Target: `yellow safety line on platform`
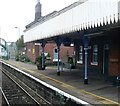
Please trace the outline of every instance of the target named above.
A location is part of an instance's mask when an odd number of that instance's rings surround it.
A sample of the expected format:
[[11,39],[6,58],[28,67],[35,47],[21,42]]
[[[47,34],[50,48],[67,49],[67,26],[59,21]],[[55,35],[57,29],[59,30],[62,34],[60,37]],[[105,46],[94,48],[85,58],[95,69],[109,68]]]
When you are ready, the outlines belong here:
[[[52,78],[45,75],[39,73],[39,75],[40,75],[47,78],[52,80],[58,83],[60,83],[73,88],[76,88],[72,86],[62,82]],[[28,70],[28,71],[33,73],[34,71],[31,70],[21,66],[16,64],[12,63],[9,62],[4,60],[6,62],[10,64],[15,66],[24,70]]]
[[[103,99],[112,103],[120,105],[120,103],[116,102],[106,98],[99,96],[94,94],[81,89],[79,90],[90,95],[97,97],[101,99]],[[47,78],[59,83],[63,84],[72,88],[77,88],[70,85],[57,80],[47,76],[39,73],[39,75],[40,75]],[[5,60],[3,60],[3,61],[15,66],[22,69],[27,70],[31,72],[35,72],[31,70],[26,68],[13,63],[11,63]]]
[[112,103],[120,105],[120,103],[116,102],[106,98],[96,95],[92,93],[88,92],[84,90],[80,90],[82,91],[93,96],[97,97],[101,99],[103,99],[107,101],[112,102]]

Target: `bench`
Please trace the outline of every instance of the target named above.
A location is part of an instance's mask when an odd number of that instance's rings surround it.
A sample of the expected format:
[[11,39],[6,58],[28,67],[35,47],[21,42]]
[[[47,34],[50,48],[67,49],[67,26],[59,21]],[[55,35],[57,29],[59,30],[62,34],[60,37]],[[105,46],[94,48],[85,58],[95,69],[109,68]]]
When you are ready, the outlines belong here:
[[61,66],[61,70],[63,73],[63,68],[70,69],[70,75],[72,73],[71,68],[72,70],[72,64],[67,63],[63,63],[62,61]]

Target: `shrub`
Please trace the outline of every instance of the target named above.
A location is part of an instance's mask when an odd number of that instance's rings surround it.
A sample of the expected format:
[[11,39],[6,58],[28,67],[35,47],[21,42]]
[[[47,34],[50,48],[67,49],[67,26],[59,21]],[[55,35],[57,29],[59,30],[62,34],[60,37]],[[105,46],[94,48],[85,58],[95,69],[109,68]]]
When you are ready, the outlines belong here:
[[[42,64],[42,56],[37,56],[35,60],[36,64],[40,64],[38,65]],[[46,57],[44,55],[44,64],[45,62]]]
[[26,62],[30,62],[30,59],[29,58],[25,56],[20,54],[16,54],[15,59],[17,61]]
[[19,57],[19,61],[24,62],[25,62],[25,56],[21,55]]
[[28,62],[30,62],[30,59],[27,57],[25,57],[25,61]]
[[73,63],[72,59],[69,59],[69,64],[73,64]]
[[67,56],[69,56],[69,50],[67,50]]
[[17,53],[15,57],[15,60],[18,61],[19,61],[19,54]]
[[38,65],[42,64],[42,56],[37,56],[35,60],[36,64]]
[[47,57],[50,57],[50,53],[48,51]]

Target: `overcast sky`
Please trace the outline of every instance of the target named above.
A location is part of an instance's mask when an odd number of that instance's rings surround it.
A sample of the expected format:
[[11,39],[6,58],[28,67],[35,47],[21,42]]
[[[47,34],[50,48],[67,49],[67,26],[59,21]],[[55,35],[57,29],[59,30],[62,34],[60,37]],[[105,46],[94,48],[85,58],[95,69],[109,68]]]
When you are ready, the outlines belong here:
[[[37,0],[0,0],[0,38],[6,39],[5,40],[10,42],[15,41],[18,39],[19,31],[19,29],[20,27],[20,35],[24,34],[23,31],[24,30],[26,25],[33,21],[35,17],[35,6],[37,2]],[[74,2],[79,1],[77,0],[40,0],[40,1],[42,5],[42,16],[46,15],[51,12],[55,10],[59,10],[73,3]],[[19,28],[15,29],[17,28],[14,27],[19,27]]]

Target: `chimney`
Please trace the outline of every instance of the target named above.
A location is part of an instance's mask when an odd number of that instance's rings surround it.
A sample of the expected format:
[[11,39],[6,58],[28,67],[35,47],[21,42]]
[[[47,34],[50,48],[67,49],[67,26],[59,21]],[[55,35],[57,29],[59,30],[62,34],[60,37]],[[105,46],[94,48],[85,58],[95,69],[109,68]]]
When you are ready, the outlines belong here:
[[37,0],[37,3],[35,7],[35,21],[37,21],[41,16],[41,7],[40,0]]

